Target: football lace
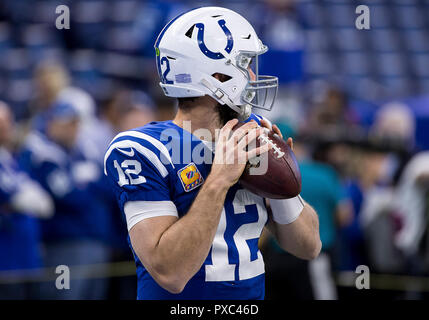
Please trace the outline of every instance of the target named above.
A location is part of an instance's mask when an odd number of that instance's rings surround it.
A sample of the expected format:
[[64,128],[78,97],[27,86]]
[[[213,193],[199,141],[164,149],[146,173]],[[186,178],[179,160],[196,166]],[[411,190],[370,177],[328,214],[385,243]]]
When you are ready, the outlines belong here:
[[265,135],[262,135],[258,137],[259,140],[272,145],[273,151],[274,154],[279,158],[283,157],[285,153],[283,152],[282,151],[273,140],[269,139],[269,137]]

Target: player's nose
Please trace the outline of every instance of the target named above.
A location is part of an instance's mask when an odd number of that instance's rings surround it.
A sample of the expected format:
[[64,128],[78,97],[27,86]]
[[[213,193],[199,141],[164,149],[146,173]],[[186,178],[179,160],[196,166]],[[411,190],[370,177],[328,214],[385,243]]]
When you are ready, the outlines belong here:
[[249,67],[248,68],[249,73],[250,77],[251,82],[252,81],[256,81],[256,76],[252,69]]

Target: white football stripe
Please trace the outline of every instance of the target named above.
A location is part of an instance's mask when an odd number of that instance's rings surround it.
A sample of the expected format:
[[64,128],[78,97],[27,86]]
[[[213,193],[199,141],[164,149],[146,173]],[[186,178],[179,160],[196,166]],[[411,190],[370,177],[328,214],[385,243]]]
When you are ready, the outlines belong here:
[[163,177],[168,176],[168,171],[154,152],[138,143],[134,141],[128,140],[123,140],[112,144],[107,151],[104,160],[104,172],[107,176],[106,164],[107,160],[111,154],[114,149],[119,148],[133,148],[140,153],[146,157],[157,169]]
[[117,135],[114,139],[114,140],[121,137],[128,136],[137,138],[145,140],[149,142],[150,143],[161,152],[174,168],[174,164],[173,163],[170,155],[165,145],[158,140],[144,133],[136,131],[127,131]]

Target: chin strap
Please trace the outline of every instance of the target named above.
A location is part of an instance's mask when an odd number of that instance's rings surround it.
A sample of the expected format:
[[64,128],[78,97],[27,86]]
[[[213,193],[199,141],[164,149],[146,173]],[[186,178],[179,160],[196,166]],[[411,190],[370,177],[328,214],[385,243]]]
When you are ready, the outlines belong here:
[[214,87],[210,82],[205,79],[202,79],[201,82],[207,89],[209,89],[216,98],[221,101],[239,114],[239,121],[243,121],[250,117],[251,113],[251,107],[248,103],[242,106],[238,106],[233,103],[230,99],[226,93],[219,88]]

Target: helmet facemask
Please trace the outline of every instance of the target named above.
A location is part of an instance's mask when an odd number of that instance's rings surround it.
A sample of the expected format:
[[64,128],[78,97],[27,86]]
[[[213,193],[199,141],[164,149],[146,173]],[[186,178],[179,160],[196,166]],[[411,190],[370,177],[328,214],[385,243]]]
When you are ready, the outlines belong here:
[[[274,76],[259,75],[259,55],[264,53],[269,49],[264,45],[262,45],[262,50],[258,52],[240,51],[236,57],[236,66],[240,71],[244,73],[248,80],[248,82],[242,93],[241,97],[245,104],[248,104],[253,107],[267,110],[271,110],[277,94],[278,86],[278,78]],[[255,76],[255,80],[252,79],[249,69],[253,70]]]

